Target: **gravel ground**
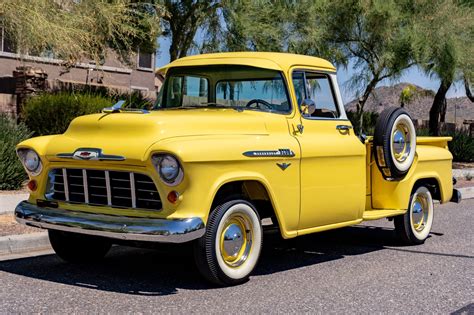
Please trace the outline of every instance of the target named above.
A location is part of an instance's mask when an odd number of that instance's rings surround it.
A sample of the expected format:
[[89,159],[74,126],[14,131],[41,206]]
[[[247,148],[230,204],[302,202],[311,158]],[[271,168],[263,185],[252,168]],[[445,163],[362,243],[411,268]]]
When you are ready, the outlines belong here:
[[149,250],[115,246],[104,261],[88,265],[75,265],[64,263],[53,255],[0,262],[0,313],[121,313],[128,312],[151,313],[390,313],[407,314],[445,313],[474,314],[474,248],[473,244],[474,200],[467,200],[459,204],[436,205],[435,224],[431,236],[422,246],[402,247],[395,238],[391,222],[384,220],[368,222],[357,226],[303,237],[291,240],[281,240],[277,234],[267,233],[264,239],[264,248],[260,262],[249,282],[237,287],[221,288],[210,286],[199,277],[189,254],[182,248],[171,250]]
[[15,220],[13,214],[8,214],[6,215],[0,215],[0,236],[14,235],[21,234],[33,233],[42,231],[42,229],[35,228],[26,226],[18,223]]

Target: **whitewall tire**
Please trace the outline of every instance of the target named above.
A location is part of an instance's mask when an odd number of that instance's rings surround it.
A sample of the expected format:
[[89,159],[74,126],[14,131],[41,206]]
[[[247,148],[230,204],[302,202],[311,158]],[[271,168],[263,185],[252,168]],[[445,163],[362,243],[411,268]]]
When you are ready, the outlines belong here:
[[252,204],[244,200],[236,199],[222,204],[218,206],[211,212],[209,217],[205,235],[195,243],[195,257],[198,268],[202,275],[211,282],[221,285],[233,285],[242,283],[248,280],[249,276],[257,264],[261,251],[263,234],[259,216],[257,211]]
[[428,237],[432,227],[434,216],[434,210],[433,199],[430,190],[424,186],[418,186],[411,195],[409,207],[407,213],[401,216],[397,216],[394,220],[396,231],[398,235],[405,244],[413,245],[422,244]]

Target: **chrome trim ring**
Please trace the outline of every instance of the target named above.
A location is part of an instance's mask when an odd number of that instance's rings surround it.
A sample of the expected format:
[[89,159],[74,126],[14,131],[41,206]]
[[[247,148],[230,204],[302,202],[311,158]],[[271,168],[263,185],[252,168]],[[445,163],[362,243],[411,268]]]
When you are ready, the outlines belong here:
[[410,151],[410,140],[407,141],[407,134],[410,132],[407,130],[402,126],[398,126],[393,133],[392,136],[393,141],[392,142],[392,150],[394,151],[395,157],[399,162],[401,162],[405,161]]
[[221,256],[225,263],[231,267],[239,267],[246,261],[252,247],[252,229],[253,229],[251,220],[243,214],[238,214],[232,216],[225,222],[223,232],[221,235],[220,245],[221,249]]

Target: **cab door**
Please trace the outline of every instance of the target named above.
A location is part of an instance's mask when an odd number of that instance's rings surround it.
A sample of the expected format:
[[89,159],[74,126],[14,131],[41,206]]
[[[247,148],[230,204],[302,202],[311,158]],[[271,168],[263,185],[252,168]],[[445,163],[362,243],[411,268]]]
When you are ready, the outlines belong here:
[[304,99],[311,99],[316,105],[314,112],[305,114],[297,113],[296,118],[297,130],[296,137],[300,144],[301,152],[301,203],[299,229],[303,234],[305,230],[334,224],[354,221],[361,218],[365,205],[365,147],[354,134],[351,123],[347,118],[341,103],[335,75],[320,72],[308,71],[294,71],[292,75],[293,85],[297,102],[301,104]]

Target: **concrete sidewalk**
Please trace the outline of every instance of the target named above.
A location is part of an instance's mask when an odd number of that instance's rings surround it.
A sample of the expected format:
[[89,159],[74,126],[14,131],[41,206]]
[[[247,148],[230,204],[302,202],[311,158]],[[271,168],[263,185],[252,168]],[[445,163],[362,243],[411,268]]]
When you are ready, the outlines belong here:
[[28,199],[29,195],[28,193],[16,193],[18,192],[6,193],[4,192],[0,194],[0,215],[5,214],[12,213],[19,202]]

